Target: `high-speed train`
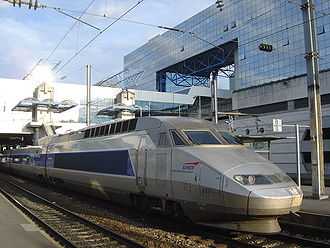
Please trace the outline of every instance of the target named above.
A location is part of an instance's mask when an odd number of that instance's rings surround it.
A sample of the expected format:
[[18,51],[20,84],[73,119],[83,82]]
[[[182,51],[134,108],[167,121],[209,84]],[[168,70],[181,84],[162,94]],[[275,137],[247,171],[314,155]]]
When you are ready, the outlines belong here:
[[267,233],[275,233],[281,231],[277,220],[279,216],[288,214],[298,211],[302,202],[302,192],[292,180],[276,166],[241,144],[237,138],[210,122],[191,118],[177,117],[143,117],[90,127],[64,135],[46,137],[40,140],[40,147],[30,147],[8,151],[2,161],[2,168],[23,176],[43,180],[66,187],[115,201],[130,204],[139,209],[152,208],[174,215],[183,215],[198,223],[239,231]]

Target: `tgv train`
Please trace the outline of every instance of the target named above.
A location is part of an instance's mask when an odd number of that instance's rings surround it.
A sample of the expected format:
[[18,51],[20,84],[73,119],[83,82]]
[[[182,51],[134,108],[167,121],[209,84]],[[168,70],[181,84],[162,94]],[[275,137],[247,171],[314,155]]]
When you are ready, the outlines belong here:
[[183,215],[198,223],[234,230],[252,232],[271,233],[280,232],[280,227],[277,220],[279,216],[298,211],[302,201],[302,192],[291,179],[277,167],[241,144],[238,139],[210,122],[190,118],[170,117],[144,117],[91,127],[63,135],[46,137],[40,140],[40,147],[30,147],[8,151],[1,161],[3,168],[24,176],[43,180],[111,200],[129,204],[141,209],[152,208],[174,215]]

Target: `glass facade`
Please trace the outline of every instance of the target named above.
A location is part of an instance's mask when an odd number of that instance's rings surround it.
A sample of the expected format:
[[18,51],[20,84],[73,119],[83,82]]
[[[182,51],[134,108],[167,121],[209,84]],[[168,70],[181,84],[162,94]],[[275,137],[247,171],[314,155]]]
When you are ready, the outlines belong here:
[[[143,74],[134,85],[127,85],[127,87],[148,90],[157,90],[157,73],[165,68],[193,57],[214,48],[208,41],[217,46],[223,46],[229,42],[236,43],[234,57],[235,71],[234,76],[231,80],[231,87],[235,90],[301,75],[306,73],[306,68],[304,56],[305,51],[303,17],[300,5],[301,0],[290,1],[286,0],[226,0],[224,9],[220,12],[214,4],[176,27],[182,30],[193,32],[204,39],[204,41],[190,35],[177,32],[169,31],[155,37],[141,47],[124,57],[124,67],[128,75],[143,71]],[[320,60],[320,70],[326,70],[330,68],[330,24],[330,0],[316,0],[317,22],[317,35],[319,44]],[[262,43],[271,44],[273,48],[272,52],[261,51],[258,46]],[[175,85],[167,78],[166,83],[166,91],[172,91],[176,89]]]

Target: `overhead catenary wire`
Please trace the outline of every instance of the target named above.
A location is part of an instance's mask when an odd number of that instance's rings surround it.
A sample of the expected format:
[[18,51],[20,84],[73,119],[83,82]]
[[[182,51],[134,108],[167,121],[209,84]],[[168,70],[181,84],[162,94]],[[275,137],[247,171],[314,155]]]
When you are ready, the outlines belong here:
[[[50,53],[47,58],[46,61],[48,61],[53,55],[61,45],[63,42],[74,28],[79,22],[80,21],[76,20],[64,35],[58,43]],[[80,20],[85,14],[92,5],[93,5],[96,0],[92,0],[88,5],[82,12],[78,18]]]
[[57,12],[73,19],[86,25],[99,31],[101,30],[100,28],[96,27],[96,26],[82,20],[80,19],[82,18],[78,18],[65,12],[58,9],[55,9],[56,12],[57,10]]
[[38,66],[42,63],[43,59],[40,59],[32,68],[29,72],[29,73],[26,74],[22,79],[22,80],[26,80],[33,72]]
[[61,66],[59,70],[56,71],[56,73],[59,73],[61,71],[69,64],[80,54],[87,48],[99,37],[104,33],[112,26],[116,23],[122,18],[139,6],[145,0],[141,0],[139,1],[127,10],[120,16],[115,20],[109,24],[109,25],[99,32],[89,41],[80,49],[72,56]]
[[[68,30],[57,44],[47,57],[46,59],[40,59],[33,67],[30,71],[30,72],[26,74],[23,78],[23,80],[27,79],[40,64],[44,62],[48,62],[53,55],[63,42],[79,21],[84,15],[84,14],[93,4],[96,0],[92,0],[89,4],[80,15],[77,19],[76,21]],[[54,70],[59,66],[61,62],[59,62],[51,69]],[[43,8],[47,8],[47,6],[43,5],[42,4]],[[3,0],[5,1],[7,0]]]

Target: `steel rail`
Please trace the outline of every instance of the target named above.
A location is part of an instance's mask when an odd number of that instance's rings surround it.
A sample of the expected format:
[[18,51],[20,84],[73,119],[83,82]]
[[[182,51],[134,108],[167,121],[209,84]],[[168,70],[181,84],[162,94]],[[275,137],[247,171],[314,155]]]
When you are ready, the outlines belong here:
[[[111,240],[118,242],[117,246],[116,244],[112,245],[111,247],[116,247],[139,248],[143,248],[144,246],[113,231],[107,228],[92,222],[83,217],[64,208],[60,206],[55,203],[51,202],[44,198],[12,182],[6,181],[6,183],[14,187],[27,195],[36,199],[40,202],[66,216],[70,217],[74,220],[87,227],[94,230],[98,233],[103,235]],[[34,213],[26,206],[9,193],[5,191],[1,186],[0,188],[0,192],[9,200],[16,206],[29,216],[38,224],[52,235],[67,247],[75,248],[79,246],[70,240],[58,231],[44,220],[36,214]],[[82,238],[82,242],[84,241]]]
[[38,225],[45,231],[49,234],[62,245],[66,247],[72,248],[76,248],[76,246],[68,240],[62,235],[49,225],[38,217],[31,211],[17,200],[11,195],[6,191],[0,187],[0,191],[6,198],[25,214],[29,217]]
[[[330,243],[325,242],[320,240],[312,239],[299,236],[292,234],[282,232],[277,234],[271,235],[253,234],[243,233],[237,232],[237,238],[228,233],[230,231],[223,229],[206,227],[202,225],[200,227],[206,231],[201,232],[209,237],[210,237],[222,240],[228,244],[234,247],[259,248],[265,248],[266,243],[270,243],[274,242],[274,245],[270,246],[276,248],[281,248],[286,247],[290,244],[302,245],[304,247],[311,247],[316,248],[320,247],[325,248],[330,247]],[[239,238],[239,235],[246,235],[250,235],[249,239],[243,237]],[[277,245],[275,243],[276,242],[282,242]]]
[[288,241],[301,245],[309,247],[318,248],[318,247],[325,248],[329,247],[330,248],[330,243],[322,241],[311,239],[309,238],[299,237],[295,235],[285,233],[281,233],[271,237],[271,239],[283,241]]

